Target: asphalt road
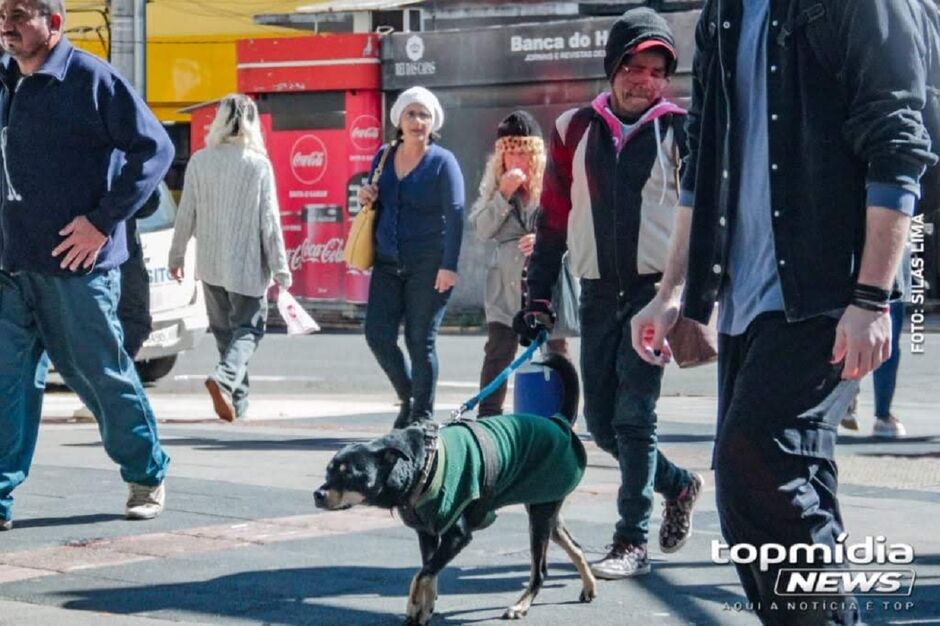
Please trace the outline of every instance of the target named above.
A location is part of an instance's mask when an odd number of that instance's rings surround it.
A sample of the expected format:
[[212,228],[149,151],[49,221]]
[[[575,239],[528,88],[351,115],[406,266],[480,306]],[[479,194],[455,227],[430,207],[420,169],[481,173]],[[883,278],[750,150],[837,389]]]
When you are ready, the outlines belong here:
[[[47,394],[39,445],[29,480],[16,493],[14,531],[0,534],[0,625],[163,626],[170,624],[381,625],[401,623],[408,584],[419,562],[414,534],[386,512],[360,508],[326,515],[313,508],[311,495],[332,455],[345,443],[370,440],[386,431],[395,411],[392,394],[359,334],[326,334],[297,338],[274,334],[265,339],[251,367],[255,390],[249,421],[223,425],[213,416],[201,382],[216,358],[210,338],[182,359],[169,377],[150,389],[163,443],[172,457],[167,511],[153,522],[131,523],[121,519],[125,487],[102,449],[96,426],[70,418],[79,401],[63,391]],[[665,556],[654,546],[661,508],[658,498],[652,515],[653,572],[637,580],[601,583],[598,600],[587,606],[577,603],[578,576],[559,550],[549,551],[549,580],[525,622],[542,626],[652,624],[755,624],[731,567],[712,563],[711,544],[720,538],[709,465],[714,426],[714,366],[685,371],[669,369],[659,410],[661,447],[675,462],[706,475],[706,490],[696,510],[694,536],[680,553]],[[860,417],[863,433],[841,436],[838,454],[842,511],[854,542],[875,535],[914,546],[916,579],[912,595],[886,607],[887,598],[863,598],[867,624],[940,624],[940,384],[940,336],[933,335],[925,357],[903,357],[896,408],[911,434],[904,442],[882,442],[866,436],[871,423],[871,382],[863,383]],[[444,571],[434,624],[498,624],[503,608],[515,600],[529,573],[525,515],[511,506]],[[614,501],[620,474],[613,462],[586,438],[590,464],[582,484],[566,503],[565,516],[571,530],[594,560],[604,553],[616,516]],[[484,337],[442,335],[438,417],[474,392]]]

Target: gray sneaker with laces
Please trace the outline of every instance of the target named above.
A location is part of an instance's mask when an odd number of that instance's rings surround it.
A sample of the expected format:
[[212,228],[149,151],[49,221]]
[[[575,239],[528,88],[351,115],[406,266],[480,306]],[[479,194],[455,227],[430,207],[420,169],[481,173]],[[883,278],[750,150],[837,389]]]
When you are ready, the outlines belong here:
[[591,571],[597,578],[613,580],[648,574],[651,568],[646,546],[621,543],[615,543],[603,559],[591,565]]
[[164,510],[166,490],[165,481],[155,486],[151,486],[134,483],[128,483],[129,489],[129,495],[126,505],[126,518],[132,520],[147,520],[155,518]]

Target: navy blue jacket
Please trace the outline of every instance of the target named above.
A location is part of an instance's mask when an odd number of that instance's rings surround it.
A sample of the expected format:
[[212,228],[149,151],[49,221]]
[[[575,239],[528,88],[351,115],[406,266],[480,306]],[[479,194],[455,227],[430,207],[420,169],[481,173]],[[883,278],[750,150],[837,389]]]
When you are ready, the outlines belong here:
[[[770,161],[771,212],[777,265],[788,321],[799,321],[847,306],[859,271],[865,235],[869,187],[888,186],[919,194],[919,178],[934,159],[920,113],[925,105],[924,41],[908,4],[894,0],[780,0],[771,3],[767,50],[768,141]],[[736,147],[742,140],[732,123],[735,61],[741,22],[742,0],[707,0],[697,28],[692,97],[687,130],[690,151],[683,168],[682,195],[694,200],[684,315],[706,323],[725,275],[739,185]],[[842,68],[834,76],[829,67]]]
[[[401,180],[397,177],[393,163],[394,154],[390,154],[379,180],[379,209],[376,230],[376,251],[378,258],[393,261],[406,261],[441,254],[440,268],[456,272],[462,239],[463,223],[463,210],[465,199],[463,177],[456,159],[452,153],[436,144],[432,144],[416,167]],[[370,177],[383,153],[387,146],[383,146],[373,160]]]
[[17,63],[6,54],[0,61],[0,123],[4,128],[0,197],[0,262],[6,271],[31,271],[68,277],[74,273],[58,268],[62,257],[52,258],[51,252],[64,238],[57,233],[77,216],[85,215],[95,227],[110,238],[100,251],[94,271],[116,268],[128,257],[124,222],[136,212],[152,194],[167,171],[174,154],[172,143],[159,121],[133,89],[110,65],[74,47],[64,38],[53,49],[41,69],[27,77],[21,77]]

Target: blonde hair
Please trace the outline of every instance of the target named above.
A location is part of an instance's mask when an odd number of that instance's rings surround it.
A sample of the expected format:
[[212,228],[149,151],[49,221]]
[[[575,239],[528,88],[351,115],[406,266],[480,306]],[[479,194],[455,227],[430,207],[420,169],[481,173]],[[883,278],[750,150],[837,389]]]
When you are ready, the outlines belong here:
[[[500,180],[505,171],[503,144],[497,143],[497,150],[488,158],[479,187],[479,198],[474,208],[481,206],[490,201],[498,191]],[[529,158],[529,177],[525,184],[529,197],[529,204],[538,205],[541,197],[544,173],[546,165],[546,154],[543,143],[541,149],[527,150]]]
[[215,147],[225,143],[241,144],[248,148],[266,156],[267,154],[261,130],[259,116],[257,107],[252,99],[242,94],[234,93],[226,96],[220,100],[216,115],[207,132],[206,141],[207,146]]

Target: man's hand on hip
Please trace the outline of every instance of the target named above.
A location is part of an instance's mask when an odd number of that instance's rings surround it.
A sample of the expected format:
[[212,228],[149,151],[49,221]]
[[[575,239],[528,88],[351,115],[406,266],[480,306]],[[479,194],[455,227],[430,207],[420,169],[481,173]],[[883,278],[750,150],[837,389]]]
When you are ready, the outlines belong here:
[[835,363],[844,362],[842,380],[858,380],[879,367],[891,354],[892,331],[889,312],[870,311],[850,305],[841,318],[837,327],[831,362]]
[[671,351],[665,337],[675,324],[679,316],[679,299],[662,297],[657,294],[647,305],[631,318],[631,336],[633,348],[644,361],[656,366],[662,367],[671,361]]
[[101,249],[109,238],[102,233],[84,216],[78,216],[58,233],[66,238],[52,251],[53,258],[64,254],[60,264],[60,268],[76,271],[80,268],[85,269],[92,268]]

